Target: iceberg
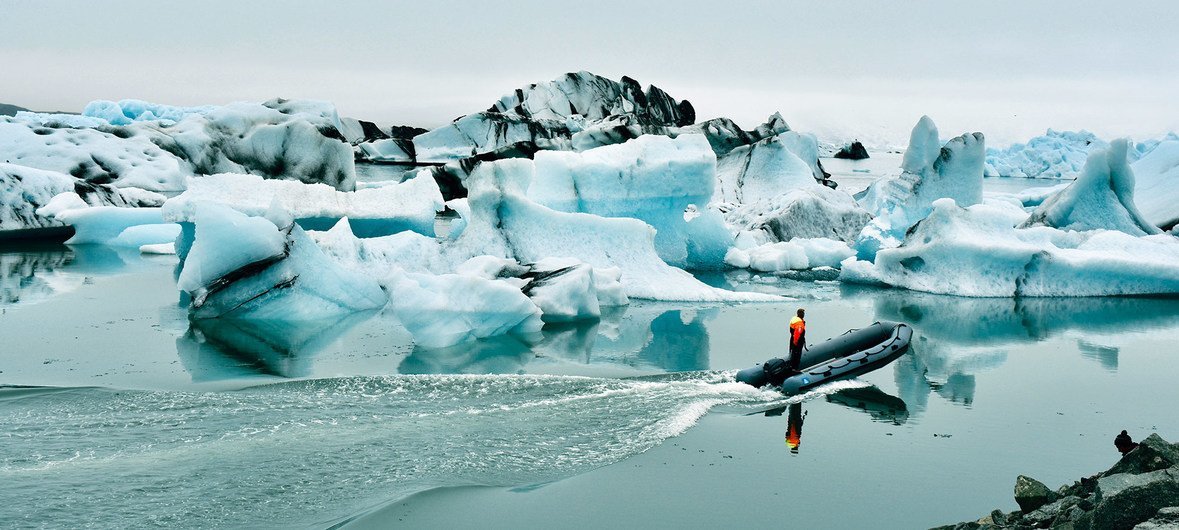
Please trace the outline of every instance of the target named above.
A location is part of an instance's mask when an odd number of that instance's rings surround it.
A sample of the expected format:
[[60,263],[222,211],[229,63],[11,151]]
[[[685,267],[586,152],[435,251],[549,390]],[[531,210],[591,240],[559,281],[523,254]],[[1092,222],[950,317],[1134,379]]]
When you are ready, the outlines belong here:
[[656,253],[654,229],[640,220],[628,218],[610,218],[584,213],[560,212],[538,204],[528,197],[527,191],[536,171],[532,160],[510,159],[480,164],[470,178],[470,216],[461,234],[446,248],[453,263],[483,254],[509,258],[521,263],[534,263],[550,257],[575,258],[596,269],[618,268],[621,273],[621,285],[629,298],[677,301],[756,301],[779,300],[771,296],[726,291],[705,285],[685,271],[668,265]]
[[132,186],[155,191],[180,190],[184,177],[192,174],[192,169],[176,156],[154,143],[148,134],[140,134],[135,129],[105,126],[98,128],[76,128],[50,121],[44,125],[0,118],[0,152],[8,163],[66,174],[93,184],[112,184],[116,186]]
[[1152,225],[1169,230],[1179,224],[1179,200],[1176,196],[1179,180],[1179,139],[1161,141],[1152,149],[1130,166],[1135,177],[1134,202],[1145,219]]
[[191,297],[190,316],[195,319],[226,318],[299,321],[328,319],[355,312],[383,307],[389,299],[375,279],[346,269],[327,257],[295,223],[280,228],[267,218],[251,217],[224,206],[204,202],[194,209],[194,226],[195,238],[179,273],[177,285]]
[[416,136],[412,139],[413,149],[417,162],[448,162],[491,153],[504,149],[523,145],[532,147],[519,147],[533,151],[540,149],[571,149],[570,134],[564,120],[535,120],[530,118],[493,112],[482,112],[463,116],[444,126]]
[[803,270],[823,267],[838,268],[845,259],[854,256],[854,252],[845,242],[819,238],[794,238],[788,241],[769,243],[746,249],[731,248],[726,255],[726,263],[737,268],[746,268],[762,272],[773,272],[789,270]]
[[514,91],[504,96],[491,107],[492,111],[535,120],[555,120],[562,121],[573,116],[580,116],[586,119],[596,121],[620,114],[633,114],[641,123],[674,126],[689,125],[695,121],[695,111],[688,101],[678,102],[660,89],[652,85],[645,92],[637,81],[625,76],[618,82],[581,70],[576,73],[569,73],[555,80],[531,85]]
[[983,134],[978,132],[955,137],[942,147],[936,126],[928,116],[923,116],[912,131],[909,145],[902,160],[902,173],[897,176],[886,176],[872,183],[857,199],[860,205],[875,217],[856,239],[857,252],[861,259],[871,260],[878,250],[894,246],[902,240],[906,231],[929,213],[935,200],[949,198],[963,206],[978,204],[982,199],[982,184],[985,140]]
[[1104,148],[1109,145],[1088,131],[1057,131],[1050,129],[1044,135],[1032,138],[1025,144],[1014,144],[1004,149],[987,148],[984,174],[989,177],[1048,178],[1074,178],[1081,170],[1092,148]]
[[355,189],[353,149],[339,132],[340,121],[331,103],[276,99],[262,103],[234,103],[222,106],[174,107],[133,100],[91,102],[85,116],[29,115],[0,119],[0,152],[12,153],[7,162],[65,173],[93,183],[168,192],[182,191],[186,176],[221,173],[249,173],[271,178],[325,183],[342,190]]
[[882,250],[876,254],[874,263],[850,258],[842,264],[840,279],[847,282],[886,285],[933,293],[980,297],[1098,296],[1179,294],[1179,239],[1166,234],[1137,237],[1115,230],[1066,231],[1046,226],[1016,228],[1029,217],[1020,207],[1004,202],[989,202],[962,208],[949,198],[934,201],[932,212],[909,232],[899,247]]
[[12,164],[0,163],[0,233],[11,231],[61,227],[65,224],[55,218],[56,214],[70,208],[83,208],[91,206],[127,206],[126,201],[116,189],[106,185],[91,184],[65,174]]
[[76,233],[65,244],[106,244],[104,245],[138,248],[144,245],[160,244],[173,242],[181,232],[180,225],[164,221],[160,208],[131,208],[108,206],[96,206],[85,208],[73,208],[62,211],[55,216],[56,220],[73,227]]
[[1128,140],[1120,139],[1112,142],[1108,148],[1099,148],[1091,151],[1079,177],[1070,185],[1044,200],[1020,227],[1042,225],[1067,230],[1116,230],[1135,236],[1162,233],[1159,229],[1143,217],[1135,203],[1135,177],[1127,161]]
[[732,240],[719,215],[706,212],[690,220],[685,218],[685,212],[690,206],[705,207],[713,193],[716,177],[715,157],[705,139],[699,135],[685,135],[674,138],[646,135],[624,143],[596,148],[585,152],[538,152],[535,159],[535,175],[527,193],[532,201],[558,211],[588,213],[605,217],[628,217],[642,220],[656,229],[655,246],[661,258],[672,265],[694,268],[718,268]]
[[324,184],[308,184],[292,181],[264,179],[255,175],[221,174],[187,179],[187,191],[166,201],[162,210],[166,219],[173,222],[192,222],[197,206],[205,202],[215,202],[251,216],[263,216],[273,208],[281,208],[307,230],[328,230],[344,217],[348,218],[352,232],[361,237],[372,237],[391,234],[407,230],[430,236],[434,235],[435,213],[443,208],[442,196],[436,182],[426,172],[399,184],[361,189],[353,192],[342,192]]
[[417,345],[426,348],[444,348],[472,340],[507,334],[526,334],[539,332],[542,326],[541,311],[518,287],[504,281],[487,279],[472,275],[403,273],[395,277],[389,284],[389,291],[393,293],[389,305],[390,309],[411,333]]

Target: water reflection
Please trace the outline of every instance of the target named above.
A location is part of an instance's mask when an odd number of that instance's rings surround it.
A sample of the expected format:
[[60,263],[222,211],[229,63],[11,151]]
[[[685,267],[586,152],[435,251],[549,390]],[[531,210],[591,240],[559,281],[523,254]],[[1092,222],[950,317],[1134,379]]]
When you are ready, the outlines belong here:
[[123,271],[133,264],[143,263],[143,259],[137,250],[94,245],[67,246],[62,244],[26,243],[18,245],[6,244],[0,248],[0,306],[37,303],[74,290],[91,281],[91,277],[118,273]]
[[352,314],[336,319],[297,322],[224,319],[193,320],[185,334],[176,340],[177,352],[182,363],[195,383],[261,375],[268,375],[288,378],[309,376],[312,371],[312,362],[315,355],[359,323],[372,317],[373,311]]
[[906,422],[909,416],[907,404],[903,399],[889,394],[874,386],[869,387],[845,389],[825,397],[831,403],[842,405],[851,409],[867,412],[873,421],[888,423],[899,425]]
[[899,320],[911,324],[915,330],[912,353],[898,360],[894,365],[895,377],[899,392],[915,413],[925,409],[930,395],[937,395],[953,403],[971,406],[976,396],[976,374],[1002,365],[1008,358],[1008,349],[1019,345],[1048,340],[1067,334],[1083,334],[1085,338],[1076,341],[1080,357],[1095,361],[1107,370],[1117,371],[1119,348],[1100,339],[1179,326],[1179,300],[1163,298],[1106,297],[1096,298],[966,298],[897,290],[844,286],[840,289],[846,299],[872,303],[877,319]]
[[706,322],[717,315],[716,310],[669,310],[663,307],[637,305],[606,312],[600,322],[582,322],[545,326],[539,335],[525,337],[507,336],[485,339],[442,349],[415,348],[399,367],[401,373],[425,374],[458,373],[480,374],[546,371],[545,364],[559,364],[562,372],[578,371],[577,366],[644,371],[656,370],[670,372],[704,370],[709,368],[709,338]]

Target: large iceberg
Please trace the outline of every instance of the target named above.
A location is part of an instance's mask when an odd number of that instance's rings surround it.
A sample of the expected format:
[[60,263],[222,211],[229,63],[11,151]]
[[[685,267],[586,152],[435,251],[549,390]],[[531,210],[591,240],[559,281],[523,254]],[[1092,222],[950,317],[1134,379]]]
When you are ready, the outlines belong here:
[[1152,149],[1131,165],[1135,180],[1134,201],[1143,217],[1153,225],[1168,230],[1173,229],[1179,222],[1179,166],[1179,139],[1161,141]]
[[656,229],[655,244],[659,255],[670,264],[695,268],[716,268],[722,263],[725,251],[731,246],[731,237],[718,214],[706,211],[688,221],[684,212],[694,204],[700,212],[714,192],[716,168],[715,155],[702,135],[683,135],[673,139],[662,136],[646,135],[622,144],[610,145],[583,152],[539,152],[535,159],[535,176],[527,191],[529,199],[559,211],[588,213],[605,217],[626,217],[640,219]]
[[510,333],[523,334],[539,332],[542,326],[541,311],[518,287],[504,281],[482,278],[474,275],[405,273],[395,277],[389,284],[391,296],[390,309],[414,336],[415,343],[426,348],[443,348],[471,340]]
[[7,162],[69,174],[89,182],[172,192],[183,190],[185,176],[220,173],[249,173],[271,178],[325,183],[344,191],[355,187],[354,151],[338,130],[339,119],[330,103],[275,99],[262,104],[237,103],[221,106],[184,108],[153,104],[135,100],[93,103],[86,108],[90,115],[80,117],[36,115],[24,115],[0,120],[0,148]]
[[298,225],[277,226],[267,218],[251,217],[227,207],[203,202],[194,209],[195,238],[179,273],[177,286],[191,297],[190,314],[193,318],[230,318],[295,321],[324,319],[384,306],[389,299],[376,280],[345,268],[326,256]]
[[528,199],[527,191],[536,171],[532,160],[513,159],[481,164],[471,176],[470,215],[465,228],[448,249],[453,261],[483,255],[511,258],[520,263],[534,263],[545,258],[559,257],[574,258],[596,269],[620,268],[624,293],[631,298],[684,301],[751,301],[777,299],[763,295],[731,292],[707,286],[683,270],[670,266],[659,257],[654,244],[654,229],[640,220],[628,218],[607,218],[585,213],[558,212]]
[[1160,233],[1159,229],[1143,217],[1135,203],[1135,177],[1127,161],[1128,140],[1120,139],[1112,142],[1108,148],[1101,148],[1091,151],[1081,174],[1073,183],[1048,198],[1034,210],[1029,218],[1022,226],[1043,225],[1068,230],[1094,230],[1101,229],[1116,230],[1135,236]]
[[1089,131],[1057,131],[1050,129],[1043,135],[1032,138],[1025,144],[1016,143],[1004,149],[986,149],[985,175],[989,177],[1051,178],[1074,178],[1081,170],[1092,148],[1105,148],[1108,144]]
[[909,232],[901,246],[882,250],[876,254],[874,263],[850,259],[842,264],[841,281],[882,284],[935,293],[983,297],[1136,295],[1179,294],[1179,239],[1166,234],[1137,237],[1115,230],[1066,231],[1046,226],[1015,228],[1028,218],[1023,209],[1005,202],[990,202],[962,208],[949,199],[934,201],[932,212]]
[[985,142],[983,134],[977,132],[956,137],[943,146],[939,138],[937,127],[928,116],[923,116],[912,131],[909,145],[902,160],[902,173],[897,176],[887,176],[875,181],[857,198],[860,204],[875,217],[863,230],[855,242],[860,259],[871,259],[879,249],[897,246],[908,229],[929,213],[935,200],[949,197],[963,207],[981,202]]
[[594,121],[621,114],[633,114],[641,123],[650,124],[683,126],[695,122],[695,111],[688,101],[678,102],[660,89],[652,85],[644,91],[637,81],[625,76],[618,82],[588,72],[582,71],[575,73],[569,73],[555,80],[527,86],[504,96],[492,106],[492,111],[533,119],[563,120],[573,116],[580,116]]
[[361,189],[353,192],[342,192],[323,184],[306,184],[292,181],[268,180],[256,175],[223,174],[188,178],[185,192],[164,203],[164,217],[171,222],[192,222],[197,205],[205,202],[215,202],[252,216],[262,216],[273,208],[281,208],[308,230],[328,230],[344,217],[348,218],[352,232],[361,237],[386,235],[408,230],[430,236],[434,235],[435,214],[443,208],[442,196],[436,183],[427,172],[398,184]]

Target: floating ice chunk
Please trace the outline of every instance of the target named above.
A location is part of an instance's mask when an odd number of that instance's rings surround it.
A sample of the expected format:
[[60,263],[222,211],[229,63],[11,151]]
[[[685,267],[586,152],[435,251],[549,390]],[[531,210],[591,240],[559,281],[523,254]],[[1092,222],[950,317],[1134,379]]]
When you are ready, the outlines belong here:
[[194,206],[191,219],[195,226],[195,239],[189,251],[178,279],[178,287],[185,292],[193,292],[234,271],[253,263],[279,259],[285,255],[285,237],[276,226],[265,218],[248,216],[218,204],[205,203]]
[[678,102],[656,86],[649,86],[645,92],[637,81],[625,76],[618,82],[584,71],[569,73],[555,80],[532,84],[507,94],[492,106],[492,111],[534,119],[546,119],[561,121],[576,115],[595,121],[621,114],[632,114],[643,124],[676,125],[687,125],[695,122],[695,111],[687,101]]
[[78,194],[72,191],[56,194],[43,206],[34,211],[39,216],[53,218],[62,212],[68,210],[84,208],[88,208],[92,205],[87,204]]
[[1131,166],[1136,182],[1134,196],[1134,201],[1142,214],[1151,224],[1168,230],[1179,224],[1179,185],[1179,138],[1161,142]]
[[601,309],[597,294],[593,269],[580,261],[566,258],[548,258],[535,263],[527,277],[529,281],[522,291],[542,310],[542,319],[546,322],[571,322],[581,320],[595,320],[601,318]]
[[1134,236],[1162,233],[1158,228],[1142,217],[1134,201],[1135,177],[1126,159],[1128,139],[1113,140],[1108,148],[1096,149],[1090,152],[1089,157],[1080,175],[1073,183],[1044,201],[1022,226],[1044,225],[1067,230],[1092,230],[1099,229],[1118,230]]
[[1057,131],[1050,129],[1044,135],[1032,138],[1025,144],[1014,144],[1005,149],[986,149],[985,175],[991,177],[1050,178],[1072,178],[1080,172],[1087,159],[1090,150],[1094,148],[1105,148],[1108,144],[1087,131]]
[[534,174],[533,161],[513,159],[481,164],[469,179],[471,216],[461,236],[446,248],[453,261],[486,254],[510,258],[522,263],[532,263],[547,257],[573,257],[597,269],[617,267],[621,270],[621,281],[627,297],[663,300],[700,301],[773,300],[778,298],[748,293],[737,293],[709,287],[682,270],[669,266],[655,253],[653,228],[640,220],[624,218],[606,218],[584,213],[555,212],[530,200],[524,194]]
[[322,319],[382,307],[389,299],[377,282],[368,276],[346,269],[327,257],[297,224],[281,229],[264,218],[250,217],[221,205],[203,204],[196,209],[195,228],[196,238],[182,266],[177,285],[192,297],[190,313],[193,318],[230,318],[297,321]]
[[802,270],[823,267],[838,268],[843,260],[855,254],[845,242],[819,238],[796,238],[786,242],[769,243],[748,249],[731,249],[726,257],[726,263],[737,268],[746,268],[763,272],[772,272],[788,270]]
[[389,307],[413,336],[416,344],[428,348],[443,348],[471,340],[512,333],[538,333],[542,326],[541,311],[520,289],[506,282],[467,275],[451,274],[433,275],[429,274],[403,273],[388,284],[392,294]]
[[220,174],[211,176],[189,178],[186,192],[165,202],[164,212],[167,219],[177,222],[191,222],[196,205],[205,202],[214,202],[226,205],[248,215],[261,216],[283,210],[308,230],[327,230],[343,217],[349,218],[352,231],[362,237],[380,236],[410,230],[433,237],[435,212],[442,208],[443,202],[437,183],[428,177],[418,176],[399,184],[358,190],[354,192],[342,192],[323,184],[310,184],[281,180],[269,180],[253,175]]
[[75,229],[75,235],[65,242],[69,244],[105,244],[113,246],[124,246],[137,248],[142,245],[168,242],[176,239],[180,232],[180,227],[174,223],[168,223],[163,220],[160,208],[126,208],[107,206],[99,206],[89,208],[64,210],[56,215],[57,220],[69,225]]
[[1016,229],[1026,216],[1021,208],[1001,202],[980,204],[963,209],[950,200],[938,200],[928,217],[913,228],[899,247],[879,251],[874,263],[849,259],[842,264],[841,279],[849,282],[878,283],[935,293],[982,297],[1138,295],[1179,293],[1179,239],[1165,234],[1136,237],[1114,230],[1066,231],[1044,226]]
[[930,212],[934,201],[943,198],[949,198],[963,206],[976,204],[982,201],[982,183],[984,156],[984,136],[980,133],[964,134],[941,146],[936,126],[928,116],[923,116],[912,131],[909,145],[902,162],[902,173],[898,176],[886,176],[872,183],[858,198],[859,202],[874,218],[856,240],[856,250],[861,259],[870,260],[878,250],[890,247],[903,238],[906,231]]

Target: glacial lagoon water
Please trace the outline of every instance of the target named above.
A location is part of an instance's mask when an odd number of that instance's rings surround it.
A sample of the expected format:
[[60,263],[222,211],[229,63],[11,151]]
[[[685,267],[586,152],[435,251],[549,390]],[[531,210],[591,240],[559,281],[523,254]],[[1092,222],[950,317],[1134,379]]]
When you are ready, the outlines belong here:
[[[174,259],[100,247],[39,246],[0,250],[0,407],[0,527],[300,527],[417,525],[678,527],[708,525],[913,528],[971,519],[996,508],[1015,509],[1010,493],[1016,474],[1029,474],[1053,487],[1108,467],[1117,457],[1111,438],[1120,430],[1178,440],[1179,300],[1159,298],[1043,299],[969,299],[841,285],[835,281],[733,273],[701,276],[731,288],[784,294],[796,300],[776,304],[706,305],[635,303],[596,324],[548,328],[539,336],[502,338],[444,350],[419,350],[393,316],[379,312],[301,326],[189,322],[174,290]],[[917,329],[912,351],[882,370],[791,399],[731,382],[734,371],[783,353],[788,315],[806,306],[812,342],[879,319],[907,321]],[[792,423],[801,436],[796,448],[785,442]]]

